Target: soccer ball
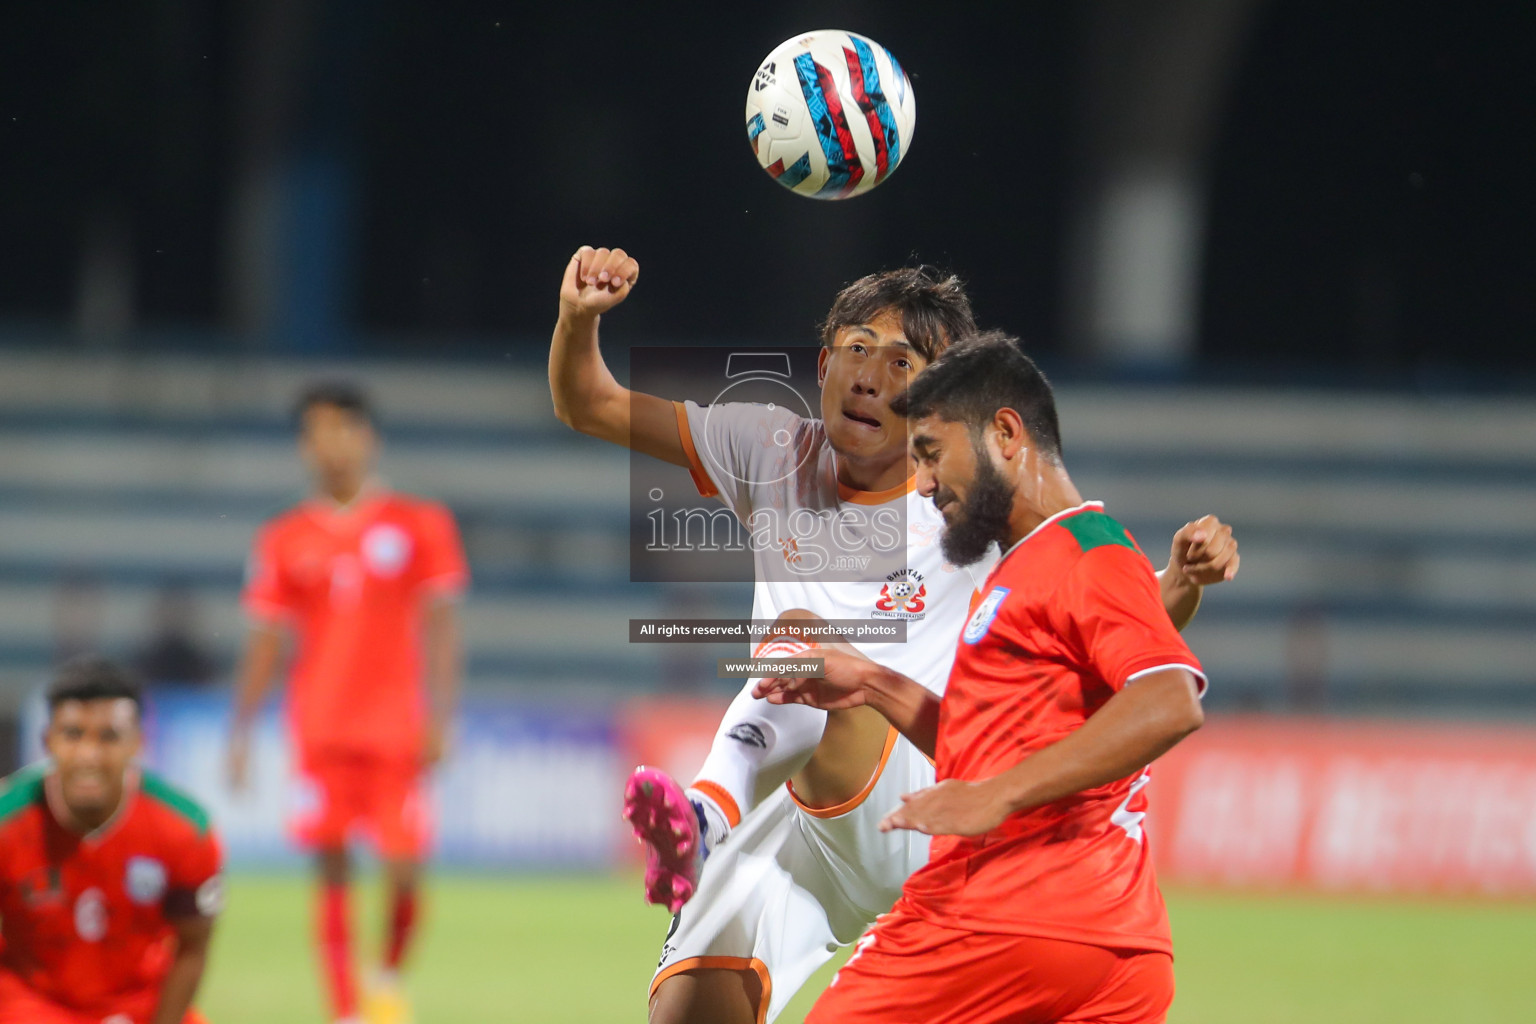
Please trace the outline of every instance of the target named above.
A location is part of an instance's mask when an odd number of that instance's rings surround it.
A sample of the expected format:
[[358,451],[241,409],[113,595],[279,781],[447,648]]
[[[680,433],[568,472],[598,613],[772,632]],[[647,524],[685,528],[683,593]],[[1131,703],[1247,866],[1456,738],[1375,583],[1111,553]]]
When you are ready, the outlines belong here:
[[915,98],[909,81],[891,51],[862,36],[838,30],[819,30],[786,40],[767,56],[755,74],[747,92],[746,123],[748,137],[760,166],[780,184],[801,195],[822,199],[843,199],[869,191],[892,174],[909,149],[915,125]]
[[914,589],[911,583],[906,581],[902,581],[895,584],[892,589],[892,593],[895,598],[899,600],[904,600],[912,596]]

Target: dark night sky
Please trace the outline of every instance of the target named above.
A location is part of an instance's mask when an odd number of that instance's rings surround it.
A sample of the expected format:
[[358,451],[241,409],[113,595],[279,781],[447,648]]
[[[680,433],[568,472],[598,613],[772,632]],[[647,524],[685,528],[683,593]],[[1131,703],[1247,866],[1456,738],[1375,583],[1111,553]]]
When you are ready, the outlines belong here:
[[[356,189],[356,232],[345,309],[362,335],[479,337],[479,345],[543,344],[564,259],[582,241],[622,243],[643,261],[643,286],[610,327],[646,341],[804,339],[842,281],[915,258],[950,266],[969,278],[982,320],[1019,332],[1047,354],[1060,344],[1064,238],[1084,29],[1080,6],[1060,3],[792,2],[764,5],[427,4],[383,0],[332,7],[317,55],[301,67],[300,139],[320,137],[347,155]],[[1514,0],[1468,4],[1271,0],[1246,40],[1213,148],[1201,355],[1207,368],[1296,363],[1395,370],[1450,363],[1476,371],[1536,368],[1536,5]],[[17,6],[0,47],[0,321],[68,322],[84,223],[106,208],[123,211],[136,257],[138,315],[146,327],[219,329],[232,169],[238,18],[233,4],[162,0],[130,6],[73,2]],[[741,125],[746,84],[762,55],[792,33],[829,25],[863,32],[894,50],[913,78],[919,121],[910,157],[888,183],[856,201],[822,204],[786,194],[755,168]]]

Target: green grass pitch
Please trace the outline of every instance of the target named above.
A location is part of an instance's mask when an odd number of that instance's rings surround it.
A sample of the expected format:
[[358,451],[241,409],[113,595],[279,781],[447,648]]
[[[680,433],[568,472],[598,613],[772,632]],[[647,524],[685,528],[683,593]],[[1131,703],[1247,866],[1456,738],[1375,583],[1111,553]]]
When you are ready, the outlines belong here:
[[[1405,1024],[1536,1019],[1536,904],[1384,900],[1172,892],[1169,900],[1175,931],[1179,991],[1170,1024]],[[407,984],[415,999],[418,1024],[536,1021],[545,1024],[644,1021],[645,991],[668,920],[662,911],[642,905],[635,877],[445,875],[432,882],[422,940]],[[199,1003],[214,1024],[321,1024],[324,1020],[312,955],[309,888],[302,877],[239,875],[230,880],[228,908],[216,934],[213,960]],[[359,889],[357,931],[365,950],[378,947],[378,891],[367,884]],[[829,965],[779,1020],[798,1024],[832,971]]]

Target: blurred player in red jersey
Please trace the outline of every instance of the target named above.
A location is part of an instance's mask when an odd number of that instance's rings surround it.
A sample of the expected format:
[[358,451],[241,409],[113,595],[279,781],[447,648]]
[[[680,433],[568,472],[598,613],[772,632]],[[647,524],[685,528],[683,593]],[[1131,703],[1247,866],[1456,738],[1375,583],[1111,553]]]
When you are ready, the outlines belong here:
[[49,759],[0,781],[0,1024],[202,1024],[191,1005],[203,973],[214,918],[221,907],[220,850],[205,812],[191,798],[139,766],[141,697],[137,686],[123,670],[103,659],[83,655],[64,664],[48,692],[49,719],[43,742]]
[[954,345],[892,407],[909,418],[918,489],[938,506],[945,519],[944,551],[958,565],[975,561],[994,541],[1005,549],[959,639],[952,673],[942,699],[914,681],[871,661],[825,651],[826,678],[763,681],[756,690],[774,703],[799,702],[830,708],[871,705],[936,761],[938,785],[904,797],[880,826],[932,834],[930,863],[910,877],[895,908],[872,927],[807,1019],[808,1024],[881,1022],[1159,1024],[1173,997],[1172,944],[1144,827],[1151,762],[1202,724],[1203,671],[1167,618],[1151,565],[1124,528],[1076,491],[1062,463],[1054,398],[1045,379],[1012,338],[991,332]]
[[426,772],[443,757],[457,700],[460,666],[457,602],[469,580],[458,532],[450,511],[438,504],[390,491],[373,475],[379,446],[370,405],[361,390],[336,382],[309,388],[297,403],[301,454],[315,484],[315,496],[263,526],[255,541],[243,603],[252,622],[240,675],[229,755],[231,782],[239,789],[247,777],[250,725],[279,672],[285,635],[292,634],[296,651],[288,679],[287,712],[300,780],[294,831],[299,842],[316,852],[319,874],[318,939],[334,1020],[356,1021],[359,1005],[350,938],[348,841],[355,829],[367,832],[387,865],[391,897],[381,967],[365,1001],[369,1024],[400,1024],[410,1015],[397,978],[418,917],[418,875],[430,842]]

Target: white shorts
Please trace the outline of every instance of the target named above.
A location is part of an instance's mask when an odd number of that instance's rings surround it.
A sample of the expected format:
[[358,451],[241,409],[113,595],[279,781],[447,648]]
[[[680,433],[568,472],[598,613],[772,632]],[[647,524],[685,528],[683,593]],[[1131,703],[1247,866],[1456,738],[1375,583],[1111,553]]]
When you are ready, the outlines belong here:
[[697,892],[672,922],[650,991],[672,974],[701,967],[756,971],[762,981],[767,1005],[765,1021],[773,1021],[801,986],[842,946],[852,942],[895,902],[907,877],[928,861],[928,836],[904,830],[881,834],[877,824],[907,793],[934,785],[934,767],[911,743],[891,729],[880,768],[862,794],[840,806],[817,811],[798,803],[789,787],[778,790],[750,812],[705,862]]

